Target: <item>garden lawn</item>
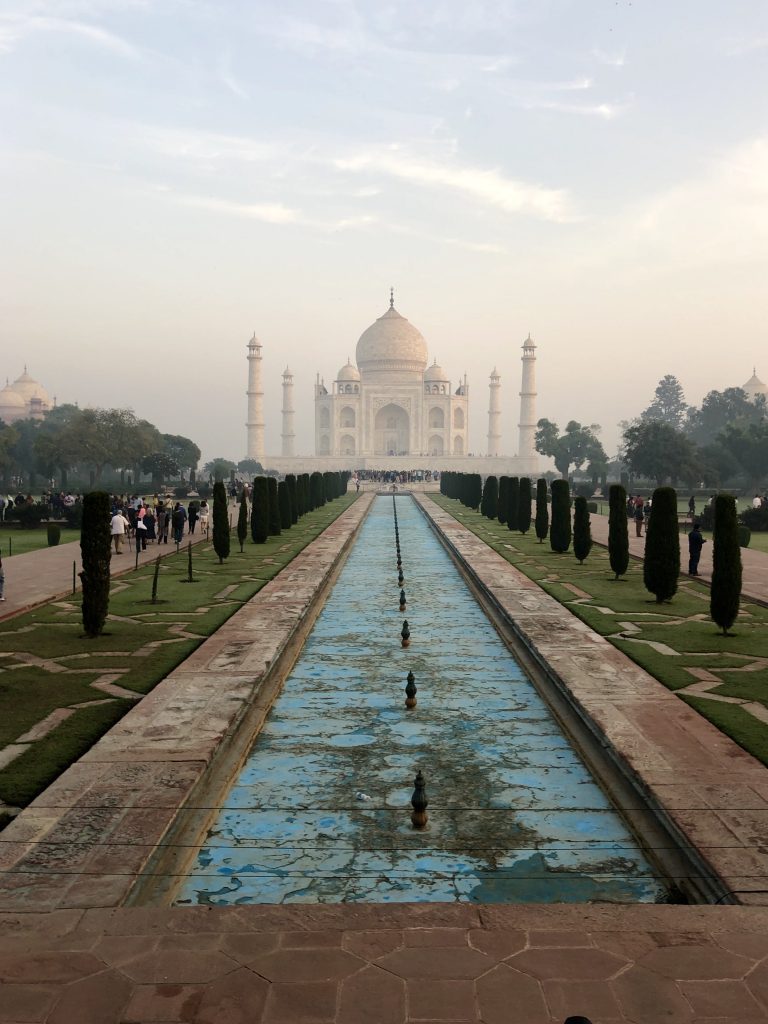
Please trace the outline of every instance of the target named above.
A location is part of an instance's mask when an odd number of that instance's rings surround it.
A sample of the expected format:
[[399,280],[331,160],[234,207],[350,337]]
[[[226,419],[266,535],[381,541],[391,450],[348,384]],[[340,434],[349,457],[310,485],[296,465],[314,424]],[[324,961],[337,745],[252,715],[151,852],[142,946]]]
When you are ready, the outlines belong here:
[[[347,494],[302,517],[295,526],[257,546],[248,537],[242,555],[233,529],[231,555],[221,566],[210,542],[199,542],[193,549],[193,583],[187,582],[188,550],[162,557],[156,604],[151,603],[154,563],[112,579],[109,616],[102,636],[88,640],[82,633],[80,596],[54,601],[0,624],[0,749],[23,738],[30,746],[0,770],[0,801],[12,808],[24,807],[161,680],[283,568],[355,500],[356,494]],[[74,709],[74,713],[45,732],[45,719],[62,709]],[[26,734],[35,726],[41,738],[26,740]]]
[[[0,554],[4,558],[47,547],[47,530],[45,525],[41,528],[26,530],[5,525],[0,527]],[[80,530],[61,528],[60,544],[79,542],[80,538]]]
[[[551,550],[548,539],[539,544],[533,531],[524,536],[439,494],[429,496],[543,589],[679,696],[761,761],[768,765],[768,725],[750,712],[750,704],[768,706],[768,608],[744,601],[732,635],[725,638],[709,617],[710,588],[684,575],[679,578],[679,590],[671,602],[658,605],[644,587],[641,561],[632,558],[625,578],[615,581],[609,565],[607,549],[595,545],[582,566],[570,552],[558,555]],[[721,703],[707,697],[707,693],[727,698],[734,703]],[[686,692],[696,684],[696,693]]]

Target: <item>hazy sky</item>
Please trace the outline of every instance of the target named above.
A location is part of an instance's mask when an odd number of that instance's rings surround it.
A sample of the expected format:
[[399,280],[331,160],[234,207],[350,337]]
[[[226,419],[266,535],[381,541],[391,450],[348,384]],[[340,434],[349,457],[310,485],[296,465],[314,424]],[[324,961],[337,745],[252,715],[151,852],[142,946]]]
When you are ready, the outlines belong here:
[[760,0],[544,0],[471,2],[313,0],[2,0],[0,7],[0,355],[1,376],[17,377],[25,364],[62,401],[131,407],[165,431],[192,436],[208,457],[245,455],[246,343],[254,329],[264,345],[268,451],[280,453],[280,374],[288,363],[296,378],[297,453],[313,451],[312,386],[316,371],[331,381],[365,328],[386,309],[392,284],[398,309],[415,324],[453,380],[466,370],[470,381],[470,451],[485,451],[489,372],[495,364],[502,376],[504,451],[516,452],[521,343],[530,329],[538,348],[539,416],[601,423],[607,449],[615,451],[618,421],[641,411],[663,373],[677,374],[693,404],[709,389],[744,383],[753,370],[768,380],[768,3]]

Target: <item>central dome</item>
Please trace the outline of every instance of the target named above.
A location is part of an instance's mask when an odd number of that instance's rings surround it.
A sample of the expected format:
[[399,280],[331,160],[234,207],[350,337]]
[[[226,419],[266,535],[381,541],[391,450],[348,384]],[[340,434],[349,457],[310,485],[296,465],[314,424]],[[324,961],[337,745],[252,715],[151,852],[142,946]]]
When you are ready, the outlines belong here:
[[368,376],[373,374],[385,376],[423,374],[428,362],[426,341],[418,330],[391,305],[388,310],[363,332],[356,346],[356,363],[362,373]]

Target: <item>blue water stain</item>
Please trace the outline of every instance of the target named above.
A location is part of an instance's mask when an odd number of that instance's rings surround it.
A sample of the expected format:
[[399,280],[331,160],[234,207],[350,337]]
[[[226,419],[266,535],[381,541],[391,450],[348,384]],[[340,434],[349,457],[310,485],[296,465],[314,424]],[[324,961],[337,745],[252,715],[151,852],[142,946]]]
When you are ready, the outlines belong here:
[[[664,890],[627,828],[560,731],[547,706],[503,644],[414,503],[406,497],[397,500],[408,600],[407,615],[399,614],[391,498],[379,498],[372,509],[312,631],[181,890],[177,902],[214,904],[451,901],[469,902],[654,901]],[[430,802],[430,827],[421,834],[410,828],[410,797],[417,768],[425,771]],[[412,712],[405,709],[403,688],[409,668],[416,674],[419,704]],[[411,648],[401,649],[399,632],[406,615],[411,629]]]

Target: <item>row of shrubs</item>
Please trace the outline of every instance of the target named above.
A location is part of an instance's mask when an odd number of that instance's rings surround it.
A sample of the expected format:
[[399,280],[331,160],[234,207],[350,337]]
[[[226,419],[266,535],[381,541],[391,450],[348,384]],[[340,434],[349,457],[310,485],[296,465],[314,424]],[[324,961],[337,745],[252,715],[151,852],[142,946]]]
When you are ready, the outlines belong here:
[[[711,617],[726,635],[738,615],[741,587],[740,531],[745,529],[739,522],[734,496],[720,494],[712,504],[714,539],[710,608]],[[480,475],[448,472],[441,477],[441,491],[445,496],[459,500],[467,507],[525,534],[531,527],[531,481],[527,478],[487,476],[484,485]],[[670,601],[677,591],[680,572],[680,541],[678,528],[677,493],[673,487],[661,487],[654,490],[646,535],[643,568],[644,584],[659,604]],[[541,543],[549,535],[551,549],[557,553],[566,553],[572,542],[575,556],[582,564],[592,548],[590,511],[597,511],[582,495],[573,499],[573,523],[568,480],[554,480],[551,485],[551,520],[545,479],[538,479],[536,490],[535,533]],[[609,492],[609,561],[616,580],[626,574],[629,564],[629,546],[626,489],[620,485],[611,485]]]

